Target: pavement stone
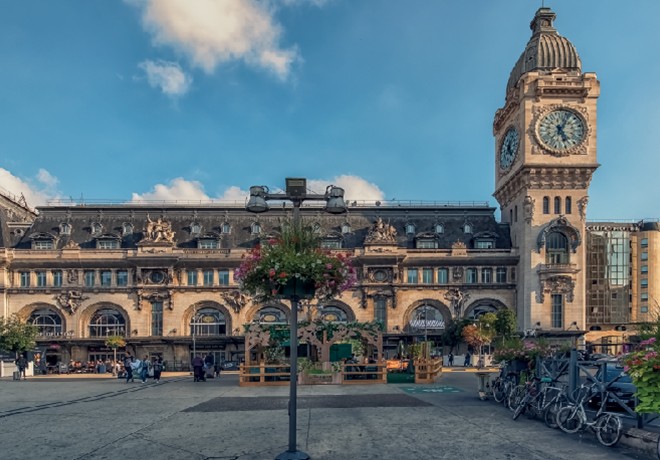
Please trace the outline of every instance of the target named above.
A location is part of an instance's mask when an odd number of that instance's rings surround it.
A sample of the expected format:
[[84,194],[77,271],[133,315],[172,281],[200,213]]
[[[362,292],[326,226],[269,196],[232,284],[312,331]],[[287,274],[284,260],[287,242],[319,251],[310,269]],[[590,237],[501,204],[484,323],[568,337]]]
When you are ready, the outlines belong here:
[[[288,387],[239,387],[236,374],[223,374],[220,379],[197,383],[185,374],[167,374],[160,384],[125,383],[114,378],[39,377],[19,382],[0,379],[0,459],[73,459],[88,460],[130,458],[177,460],[218,459],[254,460],[273,459],[288,447]],[[298,448],[308,453],[313,460],[398,459],[578,460],[655,459],[650,453],[623,445],[608,449],[599,445],[591,433],[572,435],[549,429],[540,421],[512,420],[510,411],[492,401],[482,401],[477,398],[476,377],[467,372],[445,373],[435,385],[323,385],[298,387]],[[432,391],[450,387],[459,392]]]

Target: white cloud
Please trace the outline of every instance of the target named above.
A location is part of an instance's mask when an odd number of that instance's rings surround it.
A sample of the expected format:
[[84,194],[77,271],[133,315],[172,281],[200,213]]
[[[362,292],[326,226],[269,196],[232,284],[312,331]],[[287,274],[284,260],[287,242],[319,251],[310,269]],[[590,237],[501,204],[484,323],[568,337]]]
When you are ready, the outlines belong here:
[[146,60],[139,64],[139,67],[145,71],[150,86],[160,89],[166,96],[180,96],[186,93],[189,89],[192,82],[192,77],[188,76],[181,68],[178,63],[160,60],[158,61]]
[[136,203],[142,202],[159,201],[169,201],[169,202],[182,200],[185,201],[207,201],[211,199],[205,194],[203,186],[199,181],[188,181],[182,178],[175,178],[167,185],[159,184],[155,185],[152,191],[143,194],[133,193],[130,201]]
[[163,201],[171,202],[176,201],[209,201],[213,200],[224,201],[233,201],[244,202],[249,193],[236,186],[231,186],[224,191],[222,195],[212,198],[207,195],[204,190],[204,186],[198,181],[189,181],[180,177],[172,180],[167,185],[163,184],[156,184],[151,191],[143,194],[133,193],[131,200],[132,203]]
[[282,33],[281,26],[274,21],[274,4],[268,1],[248,0],[196,0],[192,3],[179,0],[129,0],[128,3],[141,7],[143,24],[152,35],[155,44],[171,46],[187,55],[195,65],[210,73],[220,64],[231,61],[241,60],[251,66],[265,69],[272,72],[282,79],[286,79],[292,65],[298,58],[298,53],[295,47],[285,49],[279,44]]
[[377,185],[369,182],[359,176],[347,175],[340,175],[330,180],[320,179],[313,179],[308,181],[308,188],[318,193],[324,193],[328,185],[334,185],[345,189],[345,200],[368,201],[384,200],[384,193]]
[[7,192],[17,198],[22,195],[30,207],[34,207],[46,204],[50,200],[57,199],[59,194],[55,188],[60,181],[45,169],[39,169],[38,173],[34,179],[23,179],[16,176],[6,169],[0,168],[0,190]]

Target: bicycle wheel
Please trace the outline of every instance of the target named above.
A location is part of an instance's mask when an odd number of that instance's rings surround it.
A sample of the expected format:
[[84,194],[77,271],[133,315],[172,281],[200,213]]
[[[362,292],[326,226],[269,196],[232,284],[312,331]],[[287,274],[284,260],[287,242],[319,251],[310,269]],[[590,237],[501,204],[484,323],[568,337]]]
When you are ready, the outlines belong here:
[[494,400],[499,403],[502,403],[505,397],[504,384],[502,380],[496,380],[493,384],[492,388]]
[[513,415],[513,420],[516,420],[526,409],[528,405],[529,401],[529,396],[525,396],[520,402],[515,409]]
[[531,420],[535,419],[539,414],[539,410],[538,406],[540,401],[537,396],[531,400],[527,405],[525,412],[526,417]]
[[576,407],[571,406],[567,406],[562,408],[557,412],[556,421],[557,424],[561,430],[567,433],[575,433],[580,430],[582,426],[582,422],[580,416]]
[[545,410],[543,416],[544,421],[547,427],[555,429],[558,428],[557,419],[557,414],[563,406],[559,401],[555,401],[550,404]]
[[509,396],[508,401],[508,408],[514,412],[524,397],[526,393],[526,389],[524,385],[519,385],[514,387]]
[[618,416],[610,414],[603,414],[598,419],[594,427],[597,439],[602,444],[609,447],[615,445],[620,439],[622,432],[622,422]]

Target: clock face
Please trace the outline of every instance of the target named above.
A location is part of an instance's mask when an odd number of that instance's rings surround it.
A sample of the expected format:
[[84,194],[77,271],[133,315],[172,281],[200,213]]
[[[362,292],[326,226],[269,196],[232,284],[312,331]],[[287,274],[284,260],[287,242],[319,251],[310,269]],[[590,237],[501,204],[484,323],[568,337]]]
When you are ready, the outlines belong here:
[[586,133],[585,124],[582,118],[573,111],[564,109],[559,109],[546,114],[539,122],[537,130],[538,138],[544,145],[552,150],[559,151],[565,151],[577,146],[583,142]]
[[517,155],[519,144],[519,135],[517,130],[513,127],[510,127],[505,134],[500,149],[500,156],[499,158],[500,168],[505,171],[510,169]]

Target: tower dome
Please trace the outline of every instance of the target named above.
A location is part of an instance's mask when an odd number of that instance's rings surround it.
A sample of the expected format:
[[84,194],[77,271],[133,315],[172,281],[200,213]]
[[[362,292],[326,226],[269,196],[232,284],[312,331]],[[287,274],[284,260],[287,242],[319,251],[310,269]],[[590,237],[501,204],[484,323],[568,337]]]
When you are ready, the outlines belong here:
[[553,25],[556,14],[549,8],[539,8],[529,26],[533,33],[524,50],[511,72],[507,85],[507,93],[516,86],[519,80],[525,73],[536,70],[549,71],[557,68],[569,71],[581,72],[581,61],[575,48],[569,40],[559,35]]

